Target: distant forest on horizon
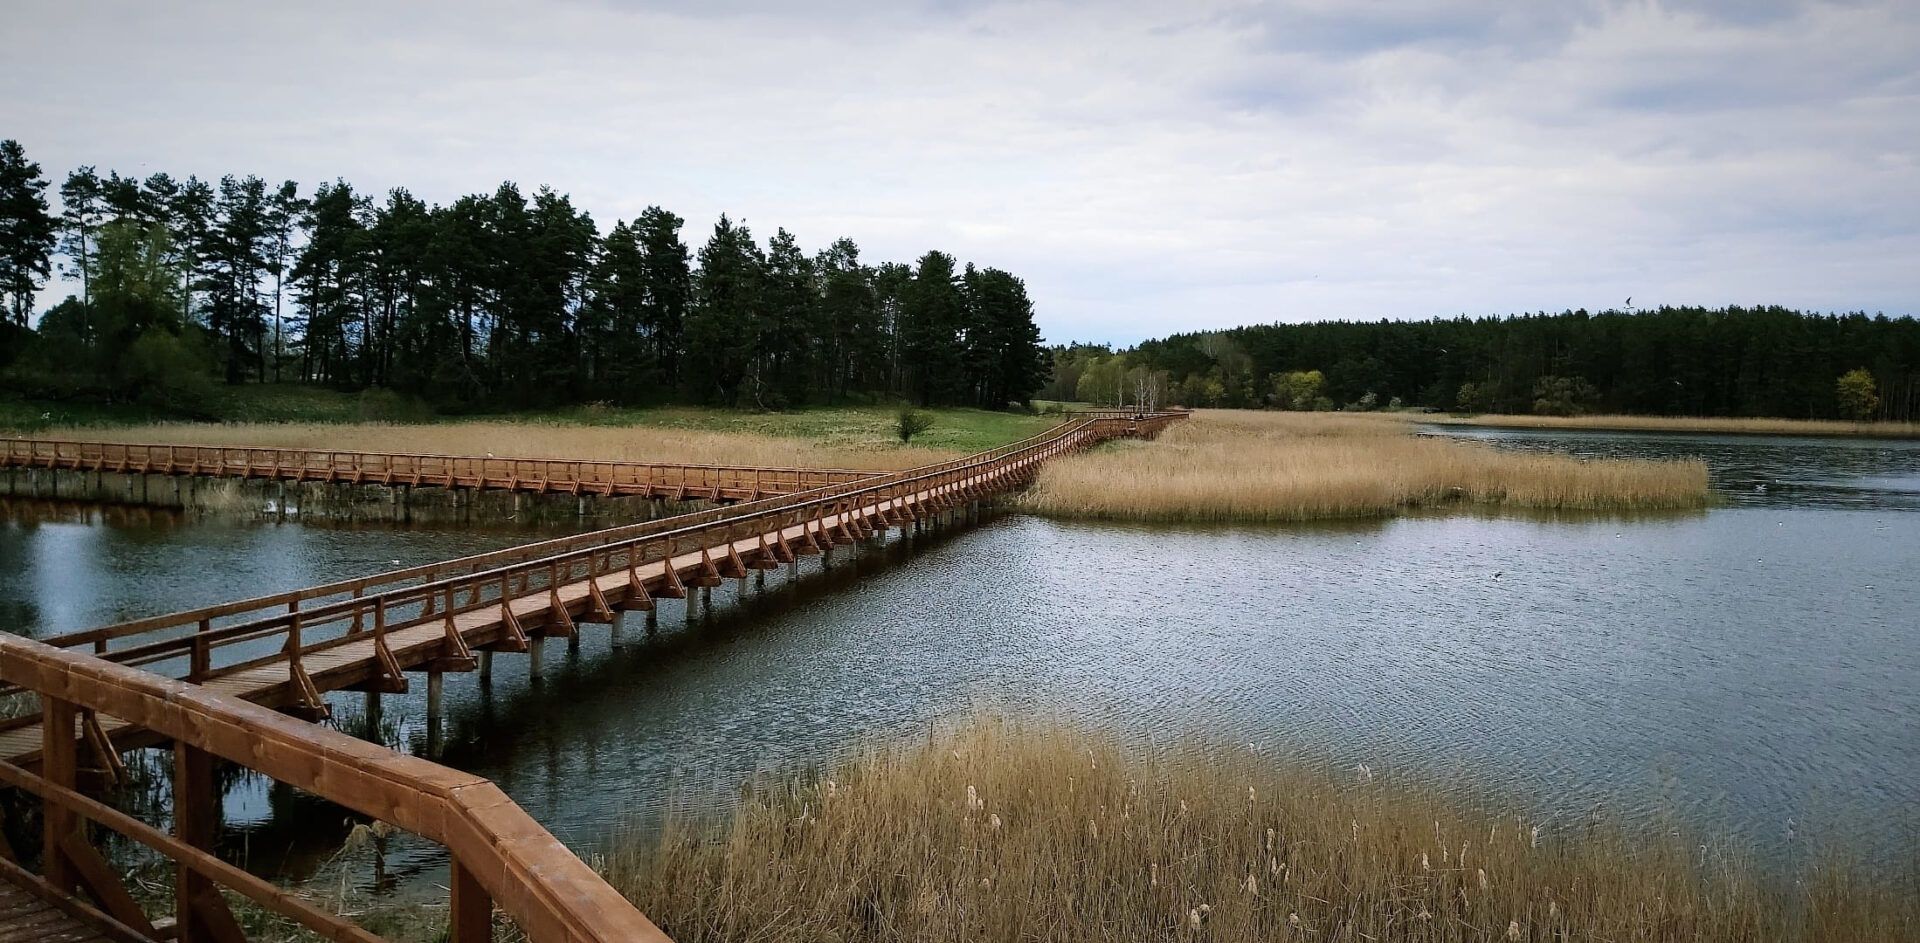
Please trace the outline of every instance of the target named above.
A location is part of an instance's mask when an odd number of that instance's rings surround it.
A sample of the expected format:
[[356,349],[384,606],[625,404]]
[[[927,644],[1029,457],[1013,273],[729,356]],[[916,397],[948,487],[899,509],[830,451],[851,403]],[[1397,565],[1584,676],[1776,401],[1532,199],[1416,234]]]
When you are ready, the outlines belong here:
[[1663,307],[1644,311],[1569,312],[1410,321],[1278,323],[1173,335],[1122,350],[1083,344],[1052,347],[1055,369],[1042,397],[1093,401],[1282,409],[1422,407],[1453,411],[1557,414],[1616,413],[1662,415],[1913,420],[1920,417],[1920,322],[1909,316],[1808,313],[1780,307]]
[[[529,194],[513,183],[432,206],[399,187],[375,197],[337,179],[306,192],[295,182],[231,175],[212,182],[157,173],[141,178],[77,167],[57,186],[58,211],[48,201],[51,183],[16,141],[0,140],[0,385],[23,397],[141,402],[190,414],[215,383],[302,382],[344,390],[389,389],[445,410],[680,402],[766,409],[876,399],[1003,409],[1029,400],[1046,379],[1046,356],[1023,280],[1001,269],[964,264],[936,249],[906,263],[867,264],[849,238],[810,255],[782,228],[762,245],[743,222],[722,215],[696,251],[682,241],[682,218],[655,205],[605,231],[565,194],[543,186]],[[43,313],[32,310],[56,260],[75,293]]]

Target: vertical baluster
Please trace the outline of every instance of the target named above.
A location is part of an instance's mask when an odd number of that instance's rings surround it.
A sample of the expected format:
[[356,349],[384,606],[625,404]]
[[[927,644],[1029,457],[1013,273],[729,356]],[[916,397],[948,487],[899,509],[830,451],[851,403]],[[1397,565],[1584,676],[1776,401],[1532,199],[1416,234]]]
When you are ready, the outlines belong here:
[[201,683],[210,671],[210,644],[207,636],[211,629],[211,618],[203,618],[199,620],[192,644],[188,680],[194,683]]

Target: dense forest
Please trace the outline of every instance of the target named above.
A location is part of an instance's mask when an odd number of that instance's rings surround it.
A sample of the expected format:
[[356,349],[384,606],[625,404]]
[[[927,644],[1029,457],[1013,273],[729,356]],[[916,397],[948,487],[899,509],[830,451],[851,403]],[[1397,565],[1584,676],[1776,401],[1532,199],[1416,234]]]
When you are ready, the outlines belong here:
[[1915,420],[1920,417],[1920,323],[1910,316],[1826,315],[1774,307],[1714,309],[1667,307],[1639,312],[1606,311],[1442,320],[1274,324],[1169,336],[1122,352],[1086,345],[1053,348],[1054,372],[1041,396],[1089,401],[1309,409],[1423,407],[1471,412],[1579,413]]
[[[215,182],[156,173],[141,180],[84,166],[67,175],[51,207],[48,180],[15,141],[0,144],[0,381],[20,395],[138,400],[186,410],[215,383],[302,382],[349,390],[392,389],[445,409],[682,401],[765,408],[869,398],[1000,408],[1027,401],[1046,380],[1047,360],[1022,279],[932,250],[913,263],[868,264],[847,238],[809,255],[784,228],[762,244],[743,222],[722,216],[696,252],[682,240],[683,219],[656,206],[604,230],[565,195],[544,187],[528,195],[512,182],[440,207],[397,188],[377,198],[336,180],[305,193],[292,180],[274,187],[256,176],[227,176]],[[58,261],[77,291],[34,321],[34,300]]]

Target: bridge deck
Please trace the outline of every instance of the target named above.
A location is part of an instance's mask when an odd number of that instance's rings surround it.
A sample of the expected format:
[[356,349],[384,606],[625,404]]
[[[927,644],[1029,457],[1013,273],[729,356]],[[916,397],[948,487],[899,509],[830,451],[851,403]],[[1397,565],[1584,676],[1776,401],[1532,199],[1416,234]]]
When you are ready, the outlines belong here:
[[6,880],[0,880],[0,943],[117,943],[114,939],[29,891]]
[[[630,581],[636,576],[651,596],[673,584],[694,585],[712,561],[762,557],[769,546],[802,542],[814,523],[790,525],[682,553],[668,559],[561,585],[556,592],[545,586],[511,598],[507,606],[521,630],[530,635],[547,635],[552,627],[592,620],[597,604],[595,595],[617,610],[628,606],[635,592]],[[444,615],[427,617],[387,630],[381,640],[364,630],[331,646],[302,654],[301,666],[319,692],[342,690],[375,682],[384,674],[378,646],[383,643],[402,670],[417,670],[420,666],[456,658]],[[283,656],[209,678],[200,683],[207,689],[269,707],[285,707],[303,700],[289,656]],[[464,648],[477,652],[513,644],[513,634],[499,605],[454,613],[450,618]],[[824,526],[885,529],[889,512],[905,514],[940,496],[942,489],[930,489],[825,516]],[[43,744],[41,725],[34,723],[0,731],[0,758],[23,766],[36,760]],[[119,718],[101,716],[100,727],[117,747],[124,749],[144,744],[143,732]],[[552,606],[557,596],[564,615]]]
[[294,482],[497,490],[523,493],[645,497],[667,499],[751,500],[876,477],[884,473],[857,470],[736,466],[350,451],[93,442],[44,439],[17,439],[0,443],[0,468],[144,475],[148,474]]

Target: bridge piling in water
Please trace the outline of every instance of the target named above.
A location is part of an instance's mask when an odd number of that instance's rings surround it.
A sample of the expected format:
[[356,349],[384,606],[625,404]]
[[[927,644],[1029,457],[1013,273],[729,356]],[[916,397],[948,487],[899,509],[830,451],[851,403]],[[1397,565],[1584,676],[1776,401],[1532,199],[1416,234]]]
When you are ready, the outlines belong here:
[[[851,547],[856,577],[884,562],[859,546],[886,548],[889,527],[905,536],[985,518],[990,497],[1028,483],[1039,463],[1108,438],[1157,429],[1173,417],[1094,414],[1023,441],[959,460],[763,497],[757,479],[745,502],[173,615],[143,619],[39,642],[0,636],[0,696],[38,693],[41,712],[0,721],[0,783],[39,794],[56,838],[45,866],[63,900],[94,869],[81,818],[121,831],[147,827],[74,792],[79,742],[107,755],[167,740],[229,760],[445,845],[452,865],[450,908],[456,943],[487,938],[495,899],[534,941],[665,941],[659,931],[491,784],[268,709],[318,716],[327,691],[367,690],[368,733],[379,737],[379,692],[405,691],[405,671],[427,671],[428,753],[438,753],[444,718],[444,671],[478,668],[486,692],[495,651],[527,652],[529,680],[541,681],[545,638],[565,634],[575,650],[581,623],[610,622],[618,646],[626,610],[645,608],[649,633],[657,629],[657,598],[681,598],[688,624],[712,615],[712,587],[736,578],[738,599],[765,585],[765,571],[783,564],[797,587],[801,554],[819,553],[826,571],[835,546]],[[238,892],[333,939],[373,939],[338,916],[318,911],[196,848],[184,833],[153,847],[180,864],[179,899],[192,901],[180,929],[191,940],[195,921],[221,922],[208,900]],[[7,468],[49,473],[96,471],[109,453],[7,447]],[[408,503],[413,482],[394,480],[392,468],[354,466],[360,481],[297,479],[343,490],[387,486],[389,502]],[[198,460],[183,472],[169,447],[165,473],[191,491],[200,477],[270,477],[256,459],[222,466],[227,474],[201,475]],[[721,487],[682,479],[674,497],[722,501]],[[162,678],[150,668],[188,664],[185,679]],[[513,480],[513,505],[524,509],[523,491],[549,494]],[[168,934],[138,926],[142,943],[157,943]],[[261,655],[261,641],[285,640],[277,655]],[[452,489],[456,505],[471,508],[473,494]],[[568,487],[583,507],[577,468]],[[331,476],[348,463],[328,458]],[[137,903],[123,916],[142,922]]]

